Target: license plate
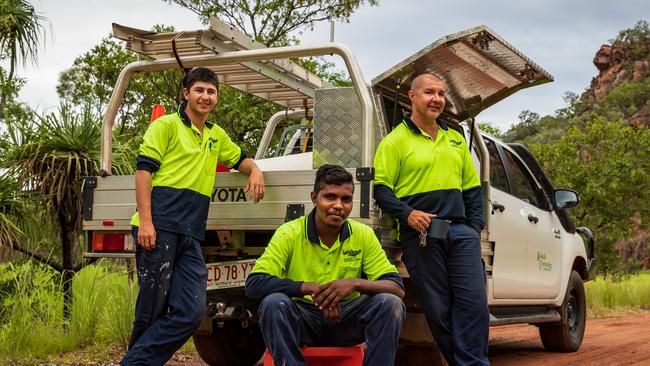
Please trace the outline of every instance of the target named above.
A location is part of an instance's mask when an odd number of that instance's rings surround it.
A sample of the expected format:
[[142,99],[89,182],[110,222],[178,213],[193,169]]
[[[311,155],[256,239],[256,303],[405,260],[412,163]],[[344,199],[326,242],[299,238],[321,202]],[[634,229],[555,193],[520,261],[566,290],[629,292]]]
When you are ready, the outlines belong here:
[[250,259],[248,260],[234,261],[228,262],[212,263],[206,264],[208,270],[207,285],[207,290],[223,289],[227,288],[242,287],[245,285],[245,281],[248,275],[252,270],[255,263],[255,259]]

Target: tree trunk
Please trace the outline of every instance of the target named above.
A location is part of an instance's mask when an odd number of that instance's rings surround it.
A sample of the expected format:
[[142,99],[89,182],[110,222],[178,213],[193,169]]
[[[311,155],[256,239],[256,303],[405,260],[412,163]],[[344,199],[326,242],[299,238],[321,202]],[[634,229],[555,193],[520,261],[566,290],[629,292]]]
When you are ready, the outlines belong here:
[[73,218],[68,218],[65,212],[61,212],[65,209],[59,206],[58,213],[58,217],[60,226],[62,247],[63,279],[63,296],[64,300],[63,309],[63,316],[65,321],[71,320],[73,295],[72,290],[72,284],[75,270],[77,233],[76,232]]

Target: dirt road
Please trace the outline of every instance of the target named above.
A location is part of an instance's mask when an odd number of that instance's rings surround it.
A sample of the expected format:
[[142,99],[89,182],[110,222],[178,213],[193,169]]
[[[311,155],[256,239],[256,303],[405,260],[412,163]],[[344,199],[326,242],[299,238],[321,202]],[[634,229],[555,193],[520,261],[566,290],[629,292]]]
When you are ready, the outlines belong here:
[[[579,351],[574,353],[556,353],[546,352],[541,343],[536,326],[520,325],[497,327],[490,328],[490,360],[492,366],[532,366],[565,365],[577,366],[596,365],[616,366],[631,365],[637,366],[646,365],[650,366],[650,310],[642,313],[628,315],[618,318],[592,319],[588,320],[584,341]],[[166,365],[181,366],[206,366],[197,355],[186,352],[180,352]],[[426,360],[422,359],[422,364],[432,365],[431,358],[427,355]]]
[[490,329],[490,361],[493,366],[503,366],[524,365],[528,366],[565,365],[605,365],[609,366],[624,365],[650,365],[650,312],[640,313],[619,318],[612,318],[588,320],[584,341],[579,351],[574,353],[552,353],[544,351],[536,327],[525,325],[494,327]]

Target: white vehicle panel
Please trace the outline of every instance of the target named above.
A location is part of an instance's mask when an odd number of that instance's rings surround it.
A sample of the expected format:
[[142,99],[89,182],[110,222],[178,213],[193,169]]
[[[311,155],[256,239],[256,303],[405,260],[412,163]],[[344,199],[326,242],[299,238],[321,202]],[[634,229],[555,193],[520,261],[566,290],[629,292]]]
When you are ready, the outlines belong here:
[[524,203],[515,197],[491,186],[491,201],[501,204],[505,207],[503,212],[496,210],[491,216],[490,229],[491,239],[495,242],[492,277],[493,281],[493,294],[495,298],[524,298],[526,279],[526,263],[525,259],[527,250],[529,233],[528,221],[526,217],[522,215],[521,210]]
[[255,162],[262,171],[281,171],[304,170],[312,170],[313,152],[303,153],[257,160]]
[[540,221],[534,222],[529,222],[528,252],[526,256],[526,272],[527,284],[525,294],[525,298],[542,299],[553,299],[557,297],[561,286],[560,282],[562,256],[561,225],[556,217],[551,212],[540,209],[531,205],[525,205],[526,215],[533,215]]

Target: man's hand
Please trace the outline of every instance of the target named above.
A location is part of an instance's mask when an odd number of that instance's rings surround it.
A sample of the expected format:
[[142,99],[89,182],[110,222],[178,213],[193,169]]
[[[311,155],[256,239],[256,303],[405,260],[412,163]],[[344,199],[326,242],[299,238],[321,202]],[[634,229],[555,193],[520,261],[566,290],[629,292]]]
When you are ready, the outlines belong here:
[[252,197],[254,203],[256,203],[263,199],[265,191],[264,177],[260,169],[255,166],[251,170],[249,175],[247,184],[245,188],[245,192],[249,192]]
[[336,322],[340,321],[341,317],[341,310],[339,305],[338,304],[329,308],[323,309],[322,312],[325,320],[329,322]]
[[345,279],[339,279],[322,285],[318,287],[313,296],[314,304],[322,311],[328,310],[336,306],[340,300],[352,293],[356,288],[358,279],[354,278],[349,278]]
[[156,236],[156,232],[154,227],[151,221],[145,221],[141,221],[138,230],[138,242],[145,250],[150,251],[155,248]]
[[300,291],[301,295],[309,295],[314,296],[314,294],[317,290],[320,285],[319,283],[313,282],[303,282],[301,286]]
[[436,217],[436,215],[417,210],[414,209],[409,215],[407,221],[408,225],[419,232],[425,231],[427,230],[432,219]]

